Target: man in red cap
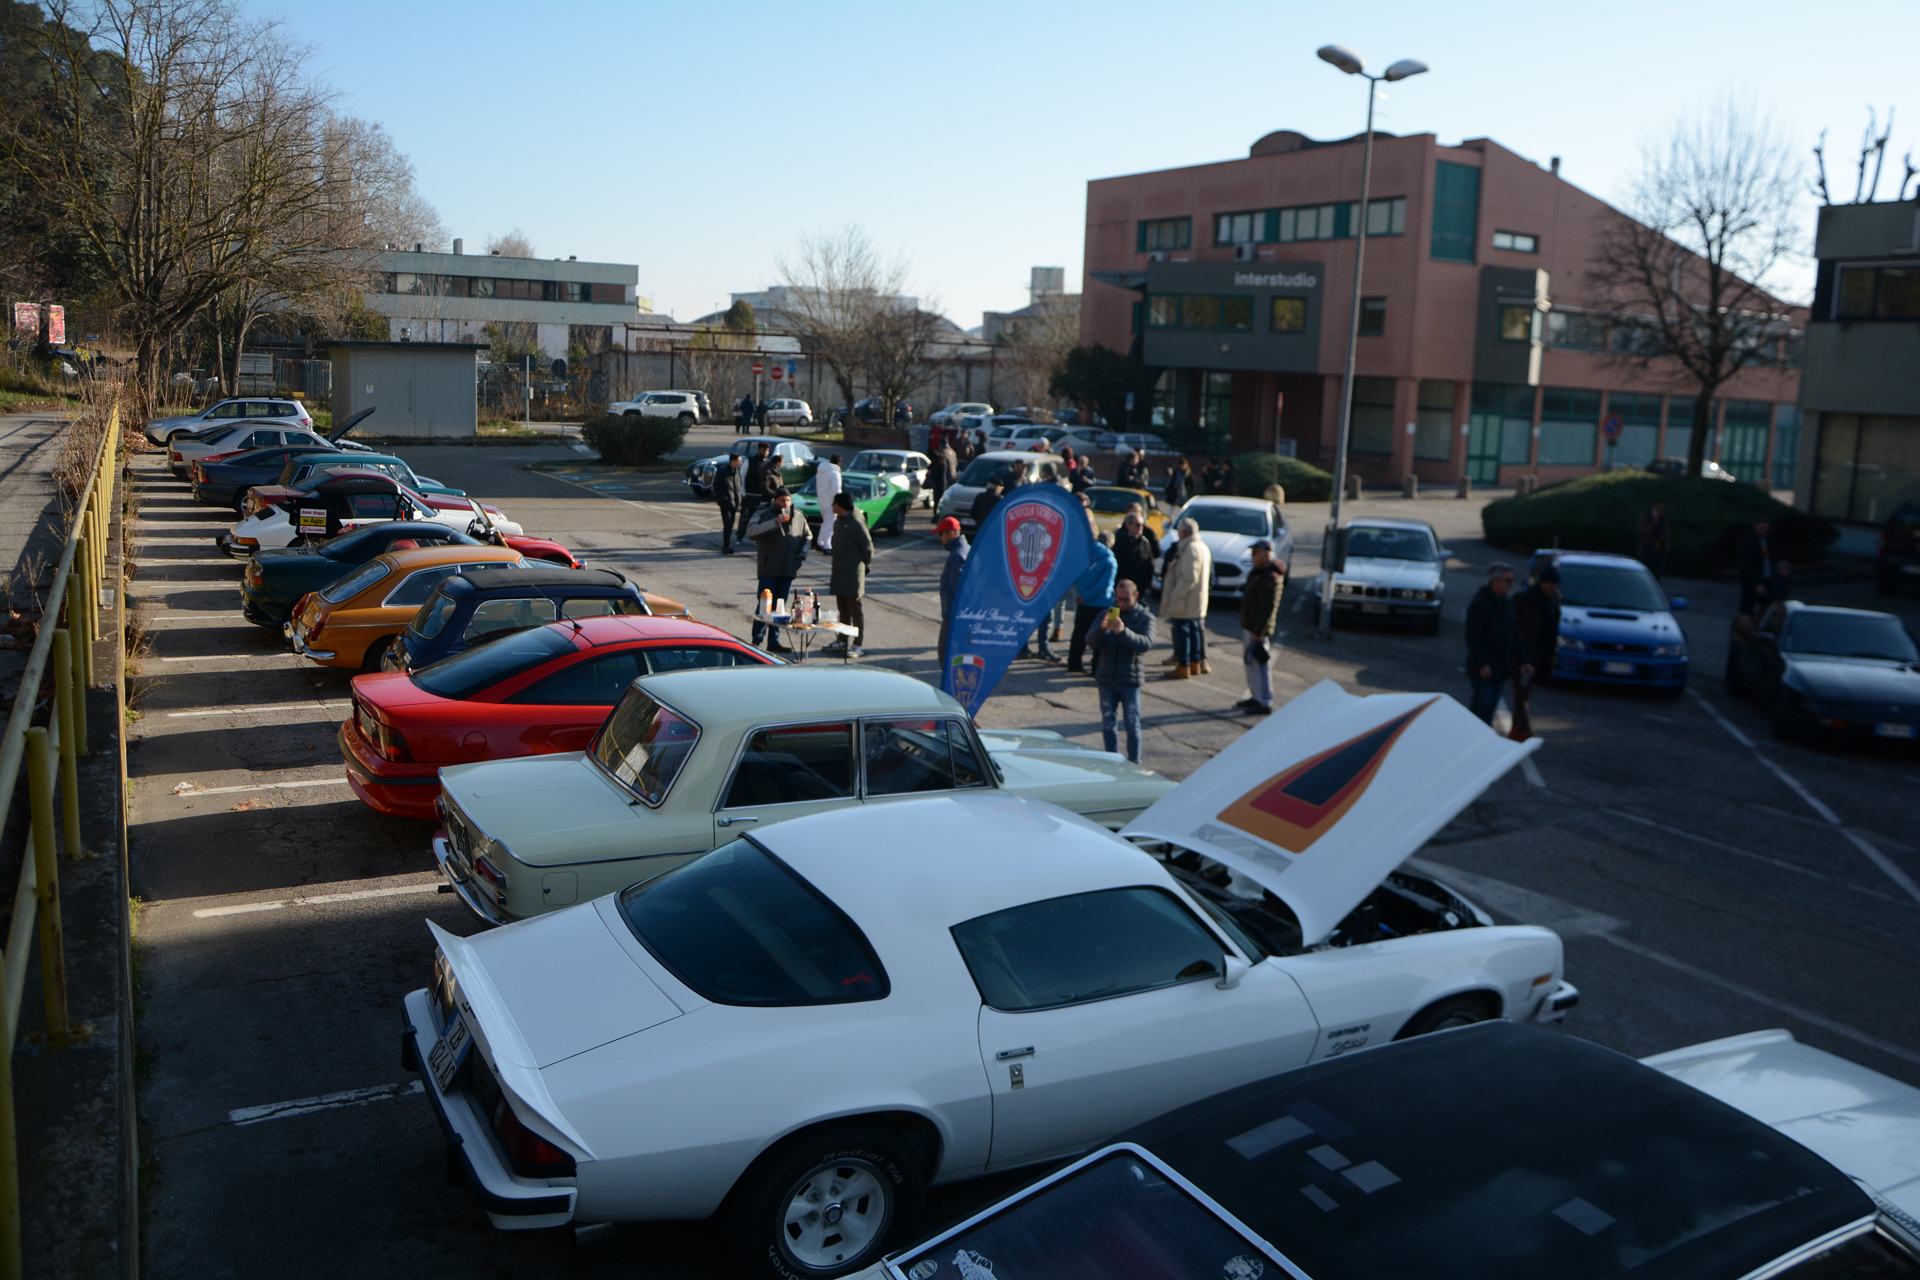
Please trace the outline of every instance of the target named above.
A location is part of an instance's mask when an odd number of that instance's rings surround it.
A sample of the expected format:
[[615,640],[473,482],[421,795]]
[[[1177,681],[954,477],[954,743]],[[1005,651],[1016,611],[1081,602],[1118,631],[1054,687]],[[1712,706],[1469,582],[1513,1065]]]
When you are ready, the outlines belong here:
[[969,545],[956,518],[946,516],[935,525],[934,533],[947,550],[947,557],[940,580],[939,589],[941,616],[937,654],[938,661],[944,664],[953,605],[969,550]]

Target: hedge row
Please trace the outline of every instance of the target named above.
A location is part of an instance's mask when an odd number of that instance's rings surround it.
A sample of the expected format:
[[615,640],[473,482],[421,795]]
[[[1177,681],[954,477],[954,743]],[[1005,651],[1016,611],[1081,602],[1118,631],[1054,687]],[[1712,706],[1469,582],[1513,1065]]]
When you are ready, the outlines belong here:
[[688,432],[688,426],[676,418],[604,415],[582,424],[582,440],[606,462],[618,465],[649,465],[659,462],[680,448]]
[[1263,497],[1267,488],[1276,483],[1282,486],[1288,502],[1330,502],[1333,482],[1331,474],[1297,459],[1266,453],[1250,452],[1237,455],[1234,460],[1239,495],[1256,498]]
[[1616,471],[1591,475],[1545,487],[1530,495],[1496,500],[1482,509],[1483,532],[1490,543],[1522,553],[1548,547],[1634,555],[1638,547],[1638,517],[1655,501],[1664,502],[1671,540],[1665,568],[1682,576],[1711,574],[1734,568],[1740,542],[1755,521],[1771,521],[1770,543],[1775,557],[1798,563],[1817,563],[1838,534],[1831,523],[1798,512],[1751,485],[1690,477],[1668,477],[1633,471]]

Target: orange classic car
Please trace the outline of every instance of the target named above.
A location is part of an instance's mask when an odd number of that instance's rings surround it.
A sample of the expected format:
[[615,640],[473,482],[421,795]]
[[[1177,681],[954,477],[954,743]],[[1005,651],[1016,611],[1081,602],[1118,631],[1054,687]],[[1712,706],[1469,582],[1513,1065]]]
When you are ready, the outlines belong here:
[[379,671],[383,655],[441,581],[463,571],[511,566],[529,567],[523,556],[511,547],[446,545],[410,548],[395,543],[395,548],[375,557],[323,589],[308,594],[298,601],[284,630],[295,653],[321,665],[351,670]]

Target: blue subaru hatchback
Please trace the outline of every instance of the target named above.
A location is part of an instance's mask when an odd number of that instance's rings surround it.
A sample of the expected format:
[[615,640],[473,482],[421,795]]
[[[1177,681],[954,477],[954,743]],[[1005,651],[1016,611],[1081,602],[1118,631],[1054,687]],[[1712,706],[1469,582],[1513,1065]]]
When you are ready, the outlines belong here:
[[1645,687],[1677,696],[1685,689],[1690,663],[1686,638],[1673,613],[1688,607],[1685,597],[1669,597],[1653,574],[1637,559],[1606,553],[1542,550],[1534,552],[1530,573],[1552,562],[1561,576],[1561,618],[1552,679]]

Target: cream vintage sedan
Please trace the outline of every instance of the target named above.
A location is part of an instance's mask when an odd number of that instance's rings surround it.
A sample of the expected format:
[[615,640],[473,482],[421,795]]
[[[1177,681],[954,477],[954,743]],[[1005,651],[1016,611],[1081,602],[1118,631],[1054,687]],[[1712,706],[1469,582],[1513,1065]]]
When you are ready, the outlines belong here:
[[939,793],[997,791],[1046,800],[1116,831],[1173,788],[1171,781],[1115,755],[1080,746],[1056,734],[1033,731],[977,731],[956,700],[917,679],[881,669],[814,666],[691,672],[641,678],[630,687],[587,751],[443,767],[440,775],[443,828],[432,840],[435,856],[452,889],[481,917],[495,924],[538,915],[648,880],[742,834],[815,812]]

